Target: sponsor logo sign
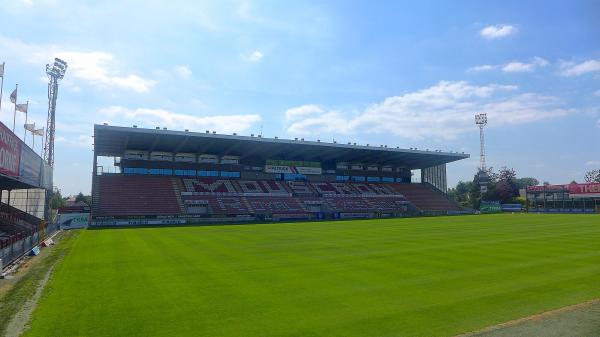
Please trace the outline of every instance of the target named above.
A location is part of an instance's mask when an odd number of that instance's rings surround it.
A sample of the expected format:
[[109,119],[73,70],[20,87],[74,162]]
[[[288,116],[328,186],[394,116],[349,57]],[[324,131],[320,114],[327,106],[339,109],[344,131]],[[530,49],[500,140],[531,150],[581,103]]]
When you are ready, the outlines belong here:
[[2,123],[0,123],[0,173],[10,176],[19,177],[19,168],[21,152],[21,140],[9,129]]
[[500,202],[496,201],[481,201],[480,208],[480,212],[483,213],[499,213],[502,211],[501,207]]
[[22,146],[20,156],[20,180],[28,184],[36,186],[40,186],[41,177],[42,171],[42,162],[41,158],[34,153],[34,151],[27,146]]
[[587,183],[585,184],[574,184],[568,185],[569,193],[570,197],[600,197],[600,183]]
[[565,185],[541,185],[539,186],[528,186],[527,189],[528,192],[561,192],[565,189]]
[[64,214],[59,214],[58,222],[61,229],[70,229],[83,228],[87,227],[90,221],[90,213],[66,213]]
[[322,174],[322,169],[319,167],[309,167],[293,166],[271,165],[265,165],[265,172],[269,173],[288,174],[318,175]]

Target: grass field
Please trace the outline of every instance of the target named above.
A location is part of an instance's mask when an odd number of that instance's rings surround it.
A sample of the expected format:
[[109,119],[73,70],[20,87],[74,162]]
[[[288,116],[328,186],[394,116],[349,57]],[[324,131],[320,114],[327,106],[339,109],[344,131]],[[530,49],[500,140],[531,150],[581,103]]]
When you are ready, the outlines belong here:
[[58,266],[35,312],[27,336],[447,336],[467,332],[509,320],[600,297],[600,215],[488,215],[474,216],[252,225],[93,230],[81,231],[73,243],[72,251]]

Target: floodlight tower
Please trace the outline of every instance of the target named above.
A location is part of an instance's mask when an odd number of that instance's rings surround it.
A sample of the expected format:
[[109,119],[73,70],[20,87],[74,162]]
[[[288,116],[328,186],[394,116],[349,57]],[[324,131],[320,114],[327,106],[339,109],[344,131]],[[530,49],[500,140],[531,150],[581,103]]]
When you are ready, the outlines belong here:
[[482,171],[486,171],[485,154],[484,130],[484,128],[487,123],[487,114],[483,113],[475,115],[475,124],[479,127],[480,131],[480,170]]
[[487,186],[489,182],[489,178],[486,171],[485,152],[484,132],[484,128],[487,123],[487,114],[483,113],[475,115],[475,124],[479,127],[480,131],[480,165],[478,175],[480,187],[480,191],[482,194],[487,192]]
[[67,63],[59,58],[55,58],[54,63],[46,65],[46,73],[49,79],[48,90],[49,107],[48,111],[46,133],[44,148],[44,159],[51,168],[54,164],[54,151],[55,129],[55,117],[58,88],[58,82],[63,79],[67,68]]

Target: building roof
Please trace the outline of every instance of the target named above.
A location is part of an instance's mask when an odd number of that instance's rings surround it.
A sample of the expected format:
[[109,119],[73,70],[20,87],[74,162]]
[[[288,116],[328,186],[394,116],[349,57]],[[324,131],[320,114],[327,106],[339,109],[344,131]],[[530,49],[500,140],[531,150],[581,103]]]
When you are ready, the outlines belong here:
[[294,140],[283,139],[195,132],[102,125],[94,125],[94,152],[98,156],[121,157],[126,150],[161,151],[179,153],[190,153],[240,156],[241,161],[248,158],[299,160],[306,161],[329,161],[397,166],[413,169],[424,168],[469,158],[468,154],[453,152],[429,151],[375,146],[342,144],[318,141]]

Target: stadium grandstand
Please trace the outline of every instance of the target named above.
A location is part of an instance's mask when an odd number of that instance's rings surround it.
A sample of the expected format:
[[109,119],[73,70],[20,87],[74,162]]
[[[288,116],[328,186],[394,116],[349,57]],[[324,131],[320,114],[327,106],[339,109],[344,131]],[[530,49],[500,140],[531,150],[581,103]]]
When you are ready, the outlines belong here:
[[46,226],[44,219],[47,219],[47,199],[52,188],[52,168],[38,155],[8,128],[0,122],[0,258],[0,269],[8,265],[35,247],[49,234],[57,230],[54,225]]
[[[300,139],[288,140],[255,136],[225,135],[207,131],[203,133],[104,125],[94,125],[94,161],[92,189],[92,225],[107,225],[166,224],[234,221],[366,218],[414,215],[460,213],[461,209],[446,197],[446,164],[469,156],[462,153],[393,148],[382,146],[331,143]],[[98,158],[110,157],[116,168],[116,172],[106,172],[98,163]],[[413,183],[413,170],[421,170],[421,183]]]
[[528,208],[530,212],[558,213],[592,213],[596,212],[600,213],[600,183],[573,183],[561,185],[552,185],[528,186],[526,190],[526,197]]

